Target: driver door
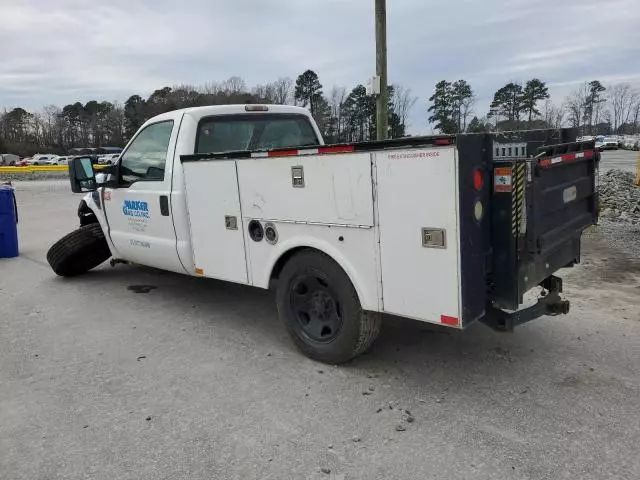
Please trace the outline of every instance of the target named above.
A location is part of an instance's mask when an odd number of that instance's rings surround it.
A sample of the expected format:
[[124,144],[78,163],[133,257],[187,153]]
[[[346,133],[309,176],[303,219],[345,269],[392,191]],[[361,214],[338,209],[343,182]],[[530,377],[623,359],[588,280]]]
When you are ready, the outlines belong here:
[[182,113],[164,114],[164,119],[148,125],[136,135],[121,155],[117,168],[116,179],[104,189],[103,202],[111,240],[121,259],[140,264],[182,273],[186,272],[178,257],[176,236],[171,209],[171,191],[173,164],[173,156]]

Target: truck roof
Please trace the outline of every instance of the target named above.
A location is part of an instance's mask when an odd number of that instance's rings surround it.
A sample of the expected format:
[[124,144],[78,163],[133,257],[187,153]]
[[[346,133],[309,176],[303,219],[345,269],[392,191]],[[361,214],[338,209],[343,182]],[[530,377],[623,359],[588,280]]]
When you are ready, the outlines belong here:
[[[246,110],[246,107],[251,106],[255,107],[258,105],[252,104],[248,105],[244,104],[237,104],[233,105],[219,105],[192,107],[176,110],[158,115],[147,121],[146,123],[153,123],[168,118],[176,113],[181,111],[198,121],[203,117],[217,115],[229,115],[251,113]],[[312,117],[310,113],[306,108],[286,105],[259,104],[268,108],[268,112],[273,113],[283,113],[304,115],[308,117]]]

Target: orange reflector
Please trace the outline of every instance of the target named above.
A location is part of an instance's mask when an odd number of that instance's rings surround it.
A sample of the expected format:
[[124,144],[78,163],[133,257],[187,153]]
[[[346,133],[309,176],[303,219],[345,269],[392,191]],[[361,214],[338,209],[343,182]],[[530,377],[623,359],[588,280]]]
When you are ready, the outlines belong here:
[[195,274],[198,275],[203,276],[204,274],[204,273],[203,269],[199,268],[195,268]]

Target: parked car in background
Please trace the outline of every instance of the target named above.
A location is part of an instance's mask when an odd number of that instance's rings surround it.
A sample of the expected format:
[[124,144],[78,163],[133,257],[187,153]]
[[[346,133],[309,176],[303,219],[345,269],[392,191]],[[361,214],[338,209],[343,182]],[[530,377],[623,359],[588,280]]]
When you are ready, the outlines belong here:
[[68,156],[61,156],[57,157],[52,157],[51,159],[47,160],[47,165],[67,165],[69,161],[69,160],[74,157]]
[[615,150],[619,149],[619,143],[617,138],[612,136],[605,136],[603,140],[602,150]]
[[110,165],[116,163],[120,155],[119,153],[114,153],[116,154],[110,154],[102,155],[98,157],[98,162],[99,164],[103,164]]
[[17,164],[20,160],[20,158],[18,155],[10,154],[0,154],[0,165],[7,166],[13,166]]
[[603,150],[604,140],[605,137],[603,136],[596,136],[595,139],[595,148],[599,150]]
[[28,165],[41,166],[47,165],[49,161],[50,161],[58,157],[57,155],[49,154],[37,154],[32,157],[27,162]]

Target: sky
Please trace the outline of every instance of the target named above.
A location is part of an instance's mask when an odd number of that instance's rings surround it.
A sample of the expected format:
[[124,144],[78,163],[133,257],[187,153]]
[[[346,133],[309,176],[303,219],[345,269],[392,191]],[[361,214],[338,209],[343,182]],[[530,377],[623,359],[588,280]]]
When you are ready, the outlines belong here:
[[[124,102],[132,94],[146,95],[166,85],[189,84],[194,86],[239,75],[250,85],[268,82],[284,76],[294,78],[307,68],[317,72],[327,94],[333,85],[351,88],[375,75],[374,0],[0,0],[0,108],[21,106],[33,112],[49,104],[61,105],[94,99]],[[509,81],[524,81],[536,77],[548,82],[553,99],[560,105],[565,95],[585,81],[597,79],[606,84],[627,83],[640,87],[640,0],[387,0],[389,81],[410,88],[418,100],[410,116],[410,133],[428,133],[426,102],[438,80],[467,79],[477,96],[476,113],[485,115],[494,92]]]

